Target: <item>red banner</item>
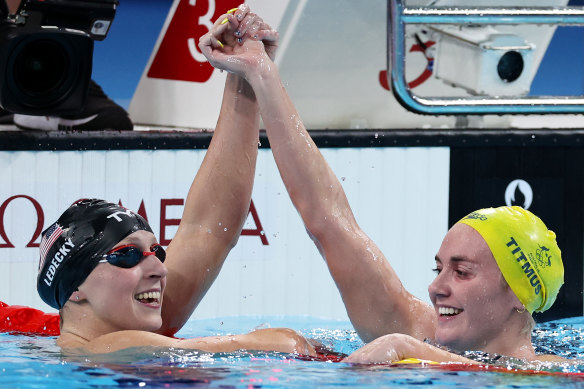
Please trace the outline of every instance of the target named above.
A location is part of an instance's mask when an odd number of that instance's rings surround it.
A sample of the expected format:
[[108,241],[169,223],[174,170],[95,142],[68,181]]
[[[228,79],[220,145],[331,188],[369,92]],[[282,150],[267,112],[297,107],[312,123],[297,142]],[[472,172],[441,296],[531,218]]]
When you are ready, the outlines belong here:
[[243,1],[239,0],[181,0],[178,5],[150,68],[147,77],[205,83],[210,78],[214,69],[206,60],[198,48],[198,42],[200,37],[208,32],[216,19],[230,9],[237,7]]

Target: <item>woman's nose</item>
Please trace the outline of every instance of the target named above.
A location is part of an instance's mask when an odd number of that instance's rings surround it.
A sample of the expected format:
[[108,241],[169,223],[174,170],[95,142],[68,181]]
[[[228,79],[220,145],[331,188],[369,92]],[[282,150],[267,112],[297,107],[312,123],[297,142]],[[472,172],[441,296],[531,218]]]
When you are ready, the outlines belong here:
[[145,257],[142,261],[146,267],[146,272],[148,277],[159,277],[161,278],[166,276],[168,272],[167,268],[163,262],[161,262],[159,258],[154,255],[154,253],[145,253]]
[[432,299],[437,296],[443,296],[448,295],[450,290],[447,278],[445,272],[441,271],[431,283],[428,288],[428,291],[431,298]]

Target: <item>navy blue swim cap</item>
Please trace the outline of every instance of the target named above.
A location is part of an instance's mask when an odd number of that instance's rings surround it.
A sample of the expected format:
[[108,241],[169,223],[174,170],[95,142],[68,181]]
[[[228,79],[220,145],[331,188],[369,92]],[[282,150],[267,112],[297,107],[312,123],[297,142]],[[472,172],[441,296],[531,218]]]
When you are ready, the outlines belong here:
[[71,206],[60,216],[58,220],[43,232],[40,247],[39,273],[37,279],[37,290],[42,300],[55,309],[61,309],[71,295],[85,280],[97,265],[104,255],[119,242],[132,233],[139,230],[152,231],[146,220],[138,214],[116,204],[97,199],[90,199],[77,202]]

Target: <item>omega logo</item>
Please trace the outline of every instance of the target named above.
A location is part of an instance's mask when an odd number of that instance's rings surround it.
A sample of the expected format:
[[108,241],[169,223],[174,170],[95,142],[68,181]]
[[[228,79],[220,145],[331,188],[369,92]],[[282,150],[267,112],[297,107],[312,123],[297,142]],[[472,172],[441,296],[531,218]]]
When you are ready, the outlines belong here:
[[[10,233],[16,233],[7,229],[4,219],[6,210],[10,203],[19,198],[24,199],[31,203],[36,213],[36,228],[29,242],[25,247],[32,248],[39,247],[39,242],[45,221],[45,217],[43,209],[40,202],[30,196],[22,194],[18,194],[10,197],[0,204],[0,248],[15,248],[14,244],[9,240]],[[148,220],[145,204],[143,199],[137,213],[152,224],[157,221],[160,227],[160,235],[158,239],[161,245],[168,246],[172,238],[167,230],[167,227],[178,226],[182,219],[170,218],[167,213],[171,207],[184,205],[184,199],[180,198],[164,199],[160,199],[160,220]],[[269,245],[266,234],[261,223],[258,213],[252,199],[248,213],[252,218],[255,228],[242,229],[241,236],[253,236],[258,237],[263,245]],[[21,219],[20,223],[33,223],[33,220],[26,221]],[[121,220],[117,213],[110,216]],[[121,199],[118,204],[123,207]]]
[[44,213],[42,208],[38,201],[31,197],[26,195],[16,195],[9,198],[1,204],[0,209],[0,238],[5,242],[0,242],[0,248],[15,248],[8,238],[5,227],[4,222],[4,215],[7,207],[9,203],[18,198],[22,198],[26,199],[31,202],[34,207],[37,214],[37,225],[32,237],[30,241],[25,247],[39,247],[39,243],[35,243],[41,234],[44,223]]

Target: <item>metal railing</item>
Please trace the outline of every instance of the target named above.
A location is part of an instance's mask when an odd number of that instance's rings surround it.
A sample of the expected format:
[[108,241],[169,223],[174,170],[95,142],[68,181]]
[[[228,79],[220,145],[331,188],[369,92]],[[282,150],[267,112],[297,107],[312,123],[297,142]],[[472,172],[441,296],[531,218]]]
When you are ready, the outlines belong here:
[[419,113],[436,115],[441,114],[507,114],[584,113],[584,96],[554,96],[508,97],[472,96],[464,97],[424,97],[413,94],[405,79],[405,29],[408,24],[430,25],[443,24],[457,25],[520,24],[540,24],[584,26],[584,7],[554,7],[508,8],[444,7],[406,8],[403,0],[388,0],[388,75],[391,79],[392,89],[399,102],[409,110]]

